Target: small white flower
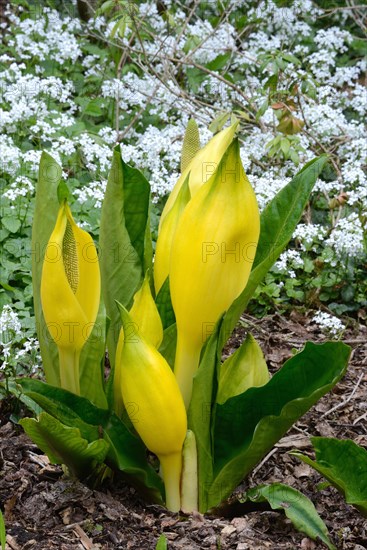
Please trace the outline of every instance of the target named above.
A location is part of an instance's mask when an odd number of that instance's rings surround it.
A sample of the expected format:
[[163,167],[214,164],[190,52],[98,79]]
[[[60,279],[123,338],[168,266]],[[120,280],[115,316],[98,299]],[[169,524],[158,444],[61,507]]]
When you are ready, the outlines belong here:
[[325,312],[318,311],[314,316],[312,320],[320,327],[320,329],[326,333],[336,337],[340,337],[342,332],[346,327],[341,321],[341,320],[334,316]]
[[13,311],[10,305],[4,305],[4,306],[0,315],[0,344],[6,345],[10,334],[13,333],[18,336],[21,335],[21,324],[18,317],[17,312]]
[[299,252],[295,250],[289,249],[282,253],[277,262],[273,265],[280,273],[285,273],[292,278],[296,277],[294,270],[290,268],[300,269],[303,268],[304,264],[303,260]]
[[357,214],[352,212],[348,217],[340,219],[329,236],[325,241],[325,245],[333,249],[338,257],[340,258],[344,256],[359,258],[365,254],[364,235],[362,224]]

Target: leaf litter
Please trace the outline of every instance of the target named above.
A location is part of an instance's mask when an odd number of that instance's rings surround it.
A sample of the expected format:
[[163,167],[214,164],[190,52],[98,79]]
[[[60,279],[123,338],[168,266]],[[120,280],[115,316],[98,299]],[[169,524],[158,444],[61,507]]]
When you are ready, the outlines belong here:
[[[189,516],[170,513],[160,506],[146,505],[135,490],[118,479],[95,490],[67,477],[61,467],[50,464],[46,456],[29,440],[20,427],[10,421],[8,404],[4,400],[0,402],[0,506],[4,513],[7,532],[7,550],[65,550],[154,549],[161,534],[165,535],[169,549],[196,550],[263,550],[268,549],[285,550],[326,548],[323,544],[311,540],[295,530],[290,521],[282,514],[271,511],[258,511],[238,517],[210,517],[196,513]],[[352,359],[346,375],[332,391],[321,399],[278,443],[236,491],[235,495],[240,495],[249,488],[260,484],[278,482],[289,484],[311,499],[328,528],[333,543],[341,550],[367,550],[367,521],[352,507],[347,505],[339,493],[311,468],[287,453],[292,449],[300,449],[312,457],[312,448],[309,437],[313,435],[350,439],[367,448],[367,327],[355,324],[346,330],[343,340],[353,347]],[[292,312],[289,316],[270,315],[260,320],[244,315],[229,342],[225,352],[230,353],[240,345],[249,329],[260,343],[270,369],[273,374],[292,353],[292,349],[300,349],[306,340],[321,342],[327,340],[311,319],[298,312]]]

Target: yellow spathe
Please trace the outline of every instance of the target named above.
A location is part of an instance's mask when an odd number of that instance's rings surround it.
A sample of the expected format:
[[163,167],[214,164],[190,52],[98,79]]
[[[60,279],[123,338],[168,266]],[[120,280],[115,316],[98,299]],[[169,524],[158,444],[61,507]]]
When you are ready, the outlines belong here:
[[[130,315],[132,324],[129,328],[129,332],[127,337],[138,332],[142,335],[147,342],[156,348],[161,344],[163,337],[163,328],[161,319],[156,305],[152,296],[150,287],[149,274],[147,273],[140,289],[134,294],[133,305],[130,311]],[[114,376],[114,406],[116,414],[120,416],[123,410],[123,401],[121,391],[121,376],[122,354],[124,343],[124,330],[122,326],[120,332],[116,352],[116,360]]]
[[172,302],[176,317],[178,337],[175,366],[175,373],[187,407],[191,398],[192,378],[196,371],[202,346],[207,338],[211,334],[218,319],[228,308],[246,286],[252,266],[259,237],[260,221],[256,197],[243,169],[240,158],[238,141],[236,139],[229,147],[217,171],[207,184],[202,186],[186,207],[179,221],[173,241],[170,263],[170,288]]
[[163,328],[161,319],[156,305],[151,292],[150,285],[149,274],[147,273],[140,289],[134,296],[133,305],[130,311],[130,314],[133,320],[137,325],[141,334],[143,335],[146,340],[156,348],[159,347],[163,339]]
[[156,293],[158,293],[169,273],[170,257],[172,243],[178,222],[187,204],[190,200],[209,179],[216,170],[227,148],[232,141],[239,123],[237,122],[214,136],[194,157],[180,176],[167,201],[164,208],[160,219],[159,232],[156,248],[154,267],[154,280]]
[[61,386],[79,394],[79,355],[93,328],[98,312],[100,297],[100,274],[98,258],[96,248],[90,235],[76,225],[68,205],[65,201],[60,207],[56,223],[47,245],[44,258],[41,281],[41,300],[43,313],[48,330],[59,349]]
[[136,430],[149,450],[157,455],[161,462],[166,489],[167,507],[173,511],[178,511],[180,507],[180,481],[182,461],[181,452],[187,429],[187,417],[182,397],[175,377],[169,365],[160,353],[142,337],[139,331],[130,330],[136,326],[132,318],[123,307],[119,305],[125,337],[120,356],[120,379],[122,396],[125,408]]

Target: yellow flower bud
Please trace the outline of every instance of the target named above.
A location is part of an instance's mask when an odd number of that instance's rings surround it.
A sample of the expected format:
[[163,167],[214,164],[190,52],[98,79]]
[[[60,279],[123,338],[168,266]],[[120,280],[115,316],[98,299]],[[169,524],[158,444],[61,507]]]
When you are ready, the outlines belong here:
[[134,296],[133,305],[130,311],[130,315],[132,319],[136,324],[140,332],[146,340],[156,348],[159,347],[163,339],[163,328],[161,319],[155,302],[151,293],[149,277],[148,273],[147,273],[141,287]]
[[100,275],[98,258],[96,249],[92,239],[89,234],[77,226],[72,216],[69,206],[64,202],[60,207],[55,227],[47,244],[42,271],[41,284],[41,300],[43,313],[47,327],[58,348],[60,364],[60,377],[61,387],[80,395],[79,380],[79,355],[91,332],[97,316],[100,299]]
[[[131,320],[135,324],[130,327],[130,333],[138,331],[145,339],[148,343],[158,348],[162,341],[163,337],[163,328],[161,319],[158,310],[151,293],[148,272],[141,287],[134,296],[133,305],[130,311]],[[122,326],[120,332],[116,352],[116,362],[114,376],[114,405],[116,414],[120,416],[123,410],[123,405],[121,391],[121,357],[124,341],[124,330]]]
[[170,288],[172,302],[176,317],[178,336],[175,366],[175,373],[187,408],[191,399],[192,379],[198,366],[201,349],[207,337],[211,334],[218,319],[228,308],[246,286],[250,273],[259,237],[260,221],[256,197],[244,172],[240,159],[238,142],[236,139],[229,147],[217,171],[207,183],[202,186],[186,207],[179,221],[173,241],[170,264]]
[[159,233],[156,248],[154,267],[154,279],[156,294],[159,291],[169,273],[169,266],[172,243],[178,222],[188,202],[208,180],[217,168],[227,148],[232,141],[238,126],[237,122],[217,134],[198,152],[187,166],[178,180],[169,197],[163,210],[160,221]]
[[136,325],[123,306],[119,305],[125,337],[120,357],[120,363],[121,374],[120,378],[122,395],[125,408],[136,430],[149,450],[157,455],[161,463],[166,491],[166,503],[168,508],[173,511],[178,511],[180,507],[180,480],[182,464],[181,452],[187,429],[187,417],[182,397],[173,372],[163,356],[136,331]]

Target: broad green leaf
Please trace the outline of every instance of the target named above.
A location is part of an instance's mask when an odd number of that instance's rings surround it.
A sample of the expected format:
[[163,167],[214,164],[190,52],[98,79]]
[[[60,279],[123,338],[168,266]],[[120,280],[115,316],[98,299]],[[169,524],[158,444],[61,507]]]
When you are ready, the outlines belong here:
[[115,5],[115,0],[108,0],[102,4],[100,8],[98,8],[96,15],[100,15],[103,14],[114,7]]
[[261,222],[260,237],[252,270],[247,285],[241,294],[233,303],[225,315],[222,327],[221,342],[222,346],[232,331],[258,286],[270,268],[275,262],[290,240],[301,217],[315,183],[327,160],[327,156],[323,155],[306,164],[291,181],[274,197],[261,214]]
[[104,428],[104,439],[109,442],[110,447],[106,462],[111,468],[117,468],[129,476],[129,481],[142,493],[150,500],[157,503],[163,504],[164,486],[162,480],[152,467],[148,464],[146,456],[146,448],[138,437],[132,435],[125,425],[115,414],[111,414],[108,424]]
[[124,193],[124,212],[125,224],[130,237],[131,243],[138,255],[145,274],[148,269],[152,272],[152,257],[153,253],[151,239],[147,239],[147,230],[150,237],[150,186],[147,180],[138,169],[131,167],[122,160]]
[[286,155],[287,155],[289,151],[291,145],[290,141],[286,138],[282,138],[280,142],[281,149],[285,156]]
[[230,398],[239,395],[251,387],[261,386],[265,384],[269,381],[269,372],[261,348],[252,335],[248,333],[246,339],[242,344],[221,366],[219,370],[218,390],[216,399],[216,403],[223,404]]
[[4,550],[5,550],[6,538],[6,532],[4,519],[2,513],[0,509],[0,541],[1,549]]
[[278,83],[278,74],[272,74],[265,83],[264,85],[264,89],[270,89],[274,92],[276,90]]
[[269,100],[267,99],[265,99],[260,106],[257,112],[256,113],[256,117],[255,117],[257,121],[262,117],[268,108],[269,106]]
[[174,365],[176,352],[177,335],[177,331],[176,322],[164,330],[163,339],[159,351],[170,365],[173,370]]
[[67,426],[78,428],[82,437],[91,442],[100,437],[99,427],[107,423],[110,413],[106,410],[97,409],[90,401],[83,397],[78,396],[66,390],[43,383],[42,381],[28,378],[21,378],[16,380],[18,387],[21,387],[24,396],[38,404],[41,409],[54,417]]
[[156,298],[156,303],[162,322],[164,330],[175,323],[175,316],[170,295],[169,280],[168,276],[160,289]]
[[200,149],[200,137],[198,127],[196,122],[192,117],[188,122],[186,129],[182,148],[181,157],[181,173],[183,172],[196,154]]
[[58,186],[61,180],[62,170],[56,161],[48,154],[43,151],[40,162],[38,180],[36,187],[35,209],[34,213],[32,233],[32,277],[34,306],[36,321],[36,326],[41,353],[43,366],[45,372],[47,383],[55,385],[60,385],[58,350],[48,331],[43,315],[42,311],[40,295],[40,289],[42,269],[46,246],[54,228],[59,208],[58,193]]
[[249,500],[253,502],[261,502],[268,501],[273,510],[284,510],[286,516],[290,519],[297,530],[304,533],[309,537],[314,540],[320,539],[330,550],[336,550],[336,547],[330,541],[327,528],[317,511],[311,500],[297,490],[282,483],[275,483],[268,485],[263,485],[250,489],[241,501]]
[[99,117],[103,115],[103,111],[101,107],[100,101],[97,97],[97,99],[90,100],[86,106],[83,114],[95,117]]
[[4,282],[1,282],[0,280],[0,284],[3,289],[8,291],[13,292],[16,290],[16,287],[14,287]]
[[[23,393],[21,387],[17,383],[12,380],[9,380],[7,386],[8,391],[14,394],[19,401],[20,401],[27,407],[28,411],[31,411],[35,416],[39,415],[42,411],[42,407],[41,407],[31,398]],[[0,385],[1,387],[1,382]]]
[[207,74],[202,71],[202,70],[195,67],[190,68],[186,69],[186,73],[188,84],[189,89],[191,89],[193,93],[197,93],[202,83],[209,78]]
[[210,123],[210,124],[208,129],[214,134],[215,134],[220,131],[228,120],[230,116],[230,111],[225,111],[227,112],[221,113]]
[[102,208],[100,230],[100,258],[102,281],[102,288],[107,315],[111,321],[108,337],[108,346],[110,361],[113,367],[120,326],[120,318],[115,299],[126,307],[130,307],[135,293],[141,285],[145,273],[151,266],[152,252],[150,236],[149,208],[150,192],[149,184],[139,171],[126,165],[121,158],[120,147],[116,147],[113,154],[113,160]]
[[30,418],[25,418],[19,421],[27,434],[48,457],[53,464],[65,464],[73,475],[82,479],[89,476],[96,465],[103,463],[108,451],[108,443],[102,439],[98,439],[90,443],[82,437],[78,428],[68,427],[46,412],[42,412],[37,420]]
[[226,66],[226,65],[231,58],[232,56],[232,52],[228,52],[223,54],[219,54],[215,59],[206,64],[206,68],[213,71],[217,71],[221,69]]
[[283,53],[282,55],[283,59],[284,59],[296,65],[300,65],[301,63],[299,59],[297,57],[290,53]]
[[213,463],[212,446],[211,429],[212,407],[217,389],[216,384],[216,372],[217,366],[220,361],[220,355],[217,348],[218,336],[220,328],[220,322],[207,342],[199,368],[193,379],[193,389],[192,396],[188,412],[188,428],[194,432],[196,439],[198,458],[199,510],[204,513],[208,510],[208,493],[213,475]]
[[76,395],[60,388],[54,387],[37,380],[25,378],[17,379],[18,385],[22,388],[24,395],[38,403],[45,411],[67,426],[78,428],[82,437],[91,442],[102,437],[109,445],[106,462],[110,467],[121,470],[127,475],[132,476],[131,480],[141,491],[145,490],[151,499],[157,502],[162,502],[163,487],[162,480],[148,463],[146,457],[146,449],[141,440],[126,424],[113,413],[107,410],[98,408],[85,398]]
[[344,497],[347,503],[354,506],[367,518],[367,452],[363,447],[359,446],[351,440],[340,440],[332,438],[312,437],[311,441],[315,449],[316,459],[315,461],[308,457],[297,451],[292,451],[291,454],[297,457],[314,468],[328,480],[331,484],[335,486]]
[[241,395],[231,398],[222,405],[216,405],[213,435],[214,439],[214,479],[208,490],[208,508],[213,507],[229,495],[251,470],[296,421],[322,396],[330,390],[345,373],[351,349],[341,342],[329,342],[319,345],[308,342],[304,349],[287,361],[265,386],[249,389]]
[[3,216],[1,220],[2,225],[11,233],[15,233],[19,230],[21,226],[21,222],[17,217],[13,216]]
[[106,316],[105,309],[102,298],[96,320],[92,332],[83,348],[81,352],[79,365],[80,369],[80,385],[82,396],[85,397],[98,407],[103,408],[108,408],[106,393],[105,395],[104,370],[106,339]]

